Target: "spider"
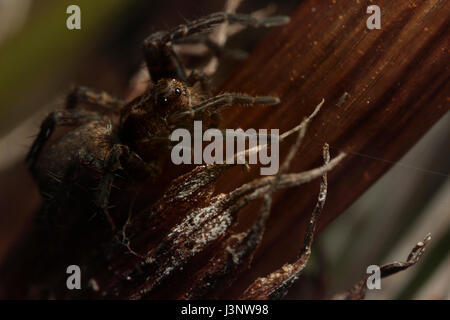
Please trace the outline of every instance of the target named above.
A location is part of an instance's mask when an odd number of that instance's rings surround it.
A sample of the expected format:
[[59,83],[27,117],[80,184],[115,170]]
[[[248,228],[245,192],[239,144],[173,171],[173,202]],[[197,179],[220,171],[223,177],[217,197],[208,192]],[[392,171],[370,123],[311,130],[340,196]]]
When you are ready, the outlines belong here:
[[[143,42],[143,51],[146,65],[150,75],[151,82],[145,92],[128,102],[105,93],[82,87],[77,88],[68,95],[65,108],[50,113],[41,124],[40,130],[26,158],[27,165],[35,179],[44,198],[44,207],[60,206],[75,196],[74,188],[83,189],[92,200],[95,210],[103,212],[114,230],[115,223],[108,212],[111,190],[117,175],[131,177],[130,181],[150,179],[156,180],[160,172],[161,162],[170,148],[169,135],[175,129],[181,127],[192,130],[193,120],[202,120],[205,127],[217,126],[219,121],[218,113],[222,108],[235,104],[247,105],[252,104],[268,105],[280,103],[278,98],[267,96],[254,96],[238,93],[211,94],[208,78],[202,71],[195,70],[188,74],[187,69],[174,51],[174,45],[188,39],[198,39],[215,26],[225,22],[255,27],[269,27],[287,23],[289,18],[281,16],[258,18],[245,14],[218,12],[169,30],[153,33]],[[43,148],[58,125],[70,125],[74,127],[47,148]],[[90,108],[80,108],[81,104]]]

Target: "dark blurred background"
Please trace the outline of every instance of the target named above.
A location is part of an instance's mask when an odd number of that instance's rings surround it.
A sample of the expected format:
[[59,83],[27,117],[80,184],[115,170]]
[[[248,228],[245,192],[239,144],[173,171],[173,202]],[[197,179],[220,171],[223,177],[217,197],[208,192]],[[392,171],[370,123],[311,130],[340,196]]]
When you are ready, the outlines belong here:
[[[113,93],[117,96],[126,96],[131,79],[140,69],[142,61],[141,42],[148,34],[222,9],[224,0],[175,1],[103,0],[90,1],[42,0],[0,0],[0,242],[0,261],[21,231],[39,202],[39,196],[22,163],[25,155],[47,112],[60,106],[71,85],[83,85]],[[402,298],[427,299],[448,299],[450,295],[450,195],[449,166],[450,125],[448,113],[416,145],[410,152],[321,234],[313,249],[313,258],[300,282],[289,294],[289,298],[310,298],[325,297],[346,289],[363,276],[366,266],[405,258],[411,247],[429,231],[434,238],[422,263],[383,282],[383,290],[369,293],[369,298],[379,299]],[[289,15],[300,1],[288,0],[283,1],[245,0],[238,11],[248,13],[269,6],[278,13]],[[251,29],[243,32],[231,38],[227,45],[250,52],[267,31]],[[82,9],[82,30],[70,32],[65,26],[67,16],[66,9],[69,4],[78,4]],[[218,87],[239,62],[229,59],[222,62],[213,82]]]

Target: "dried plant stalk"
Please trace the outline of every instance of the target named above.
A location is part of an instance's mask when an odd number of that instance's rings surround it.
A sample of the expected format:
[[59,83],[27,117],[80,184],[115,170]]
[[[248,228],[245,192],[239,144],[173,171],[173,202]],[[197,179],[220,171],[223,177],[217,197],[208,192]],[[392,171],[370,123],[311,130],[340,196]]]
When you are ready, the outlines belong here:
[[[431,234],[427,234],[423,241],[417,243],[413,248],[408,256],[406,261],[402,262],[395,262],[387,264],[380,266],[380,274],[381,278],[385,278],[401,271],[405,270],[414,265],[418,262],[424,253],[426,246],[431,239]],[[366,283],[370,276],[370,275],[365,277],[346,292],[338,294],[332,298],[338,300],[359,300],[364,299],[367,289]]]
[[[284,265],[279,269],[265,277],[259,278],[248,287],[240,298],[243,299],[277,299],[281,298],[287,293],[289,288],[293,285],[306,265],[311,254],[311,248],[317,221],[323,209],[325,203],[327,192],[327,175],[325,171],[322,176],[322,180],[320,186],[320,190],[317,202],[312,214],[305,237],[303,246],[300,252],[299,257],[294,263]],[[328,164],[330,160],[329,149],[329,145],[324,145],[323,155],[325,164]]]

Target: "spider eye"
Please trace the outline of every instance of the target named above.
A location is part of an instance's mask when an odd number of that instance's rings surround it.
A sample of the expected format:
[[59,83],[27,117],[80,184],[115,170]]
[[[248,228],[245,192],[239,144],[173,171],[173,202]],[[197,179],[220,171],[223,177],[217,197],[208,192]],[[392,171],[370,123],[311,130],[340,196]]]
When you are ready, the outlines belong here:
[[167,105],[169,101],[168,97],[164,96],[166,95],[160,94],[162,95],[159,95],[158,99],[158,103],[163,106]]
[[179,96],[181,95],[181,90],[178,88],[176,88],[175,91],[176,95]]

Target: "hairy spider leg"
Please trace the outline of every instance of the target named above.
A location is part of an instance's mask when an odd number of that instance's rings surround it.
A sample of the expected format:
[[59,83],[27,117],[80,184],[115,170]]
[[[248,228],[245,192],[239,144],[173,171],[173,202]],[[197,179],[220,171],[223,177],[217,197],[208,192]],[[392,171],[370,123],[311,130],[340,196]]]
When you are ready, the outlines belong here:
[[98,186],[95,199],[96,205],[106,216],[114,232],[116,228],[114,221],[109,213],[109,202],[111,190],[115,178],[118,171],[125,169],[126,172],[136,172],[135,176],[154,177],[158,175],[160,168],[154,163],[150,163],[146,162],[141,158],[127,146],[122,144],[115,144],[104,161],[103,173]]
[[152,81],[156,82],[163,78],[177,78],[185,82],[187,78],[185,67],[173,50],[173,44],[177,41],[195,35],[210,32],[214,26],[218,25],[224,22],[237,23],[247,26],[260,27],[269,27],[284,24],[289,21],[289,17],[279,16],[257,18],[250,15],[222,12],[218,12],[179,26],[167,31],[160,31],[153,34],[144,40],[143,49],[146,62]]
[[201,113],[206,112],[209,114],[213,114],[217,113],[226,107],[234,104],[249,105],[257,104],[264,105],[274,105],[280,103],[280,99],[276,97],[268,96],[251,96],[246,94],[236,93],[224,93],[208,99],[199,104],[194,106],[192,110],[185,111],[177,113],[172,116],[173,120],[175,120],[186,115],[194,113]]
[[87,87],[82,86],[78,86],[73,89],[69,94],[66,99],[66,109],[71,110],[76,108],[80,104],[86,104],[109,111],[116,111],[122,107],[126,102],[118,98],[114,97],[103,91],[101,92],[95,90]]
[[212,96],[212,92],[211,81],[209,77],[202,71],[198,70],[193,70],[189,75],[186,81],[187,82],[189,86],[193,86],[197,83],[199,83],[203,92],[208,96]]

